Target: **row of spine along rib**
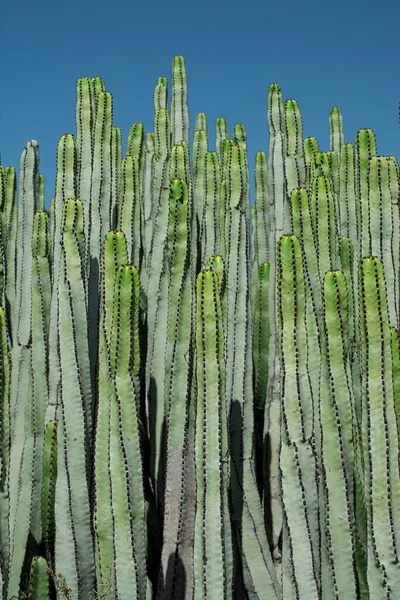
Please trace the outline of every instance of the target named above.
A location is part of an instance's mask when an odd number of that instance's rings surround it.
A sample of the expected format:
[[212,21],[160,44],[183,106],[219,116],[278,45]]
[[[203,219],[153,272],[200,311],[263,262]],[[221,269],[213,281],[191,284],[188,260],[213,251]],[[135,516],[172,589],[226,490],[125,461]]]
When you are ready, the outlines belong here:
[[38,143],[29,141],[21,158],[19,202],[17,207],[15,169],[1,167],[0,314],[1,456],[0,523],[2,597],[8,600],[23,591],[33,598],[71,597],[77,599],[162,598],[394,598],[399,582],[399,462],[400,368],[398,326],[399,304],[399,170],[395,157],[377,157],[373,131],[360,129],[354,146],[344,143],[342,116],[336,107],[330,113],[331,151],[320,152],[316,138],[302,139],[301,115],[295,99],[284,102],[278,84],[271,84],[268,95],[269,153],[256,153],[251,259],[249,174],[245,128],[237,123],[229,140],[225,118],[216,119],[216,151],[209,151],[206,114],[198,114],[190,159],[186,75],[183,57],[174,57],[170,108],[167,78],[159,77],[154,94],[154,131],[145,135],[142,123],[132,125],[123,158],[121,130],[112,124],[112,97],[99,77],[77,81],[76,135],[64,134],[58,144],[55,194],[48,214],[44,209],[44,178],[39,172]]

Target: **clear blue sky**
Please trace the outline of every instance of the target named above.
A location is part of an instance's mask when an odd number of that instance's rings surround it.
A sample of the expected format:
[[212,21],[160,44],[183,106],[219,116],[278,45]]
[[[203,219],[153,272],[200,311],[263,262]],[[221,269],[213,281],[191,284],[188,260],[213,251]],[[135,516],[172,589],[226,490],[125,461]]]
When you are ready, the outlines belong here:
[[323,2],[273,1],[203,0],[196,4],[189,1],[84,1],[14,0],[3,5],[0,27],[1,84],[0,147],[3,165],[19,166],[19,158],[25,143],[32,138],[39,142],[41,154],[41,172],[45,175],[47,207],[54,191],[56,147],[61,134],[75,131],[75,87],[78,77],[101,75],[114,98],[114,124],[121,127],[125,146],[130,124],[142,120],[146,131],[152,131],[153,113],[153,91],[158,76],[165,75],[171,80],[171,63],[174,55],[182,53],[186,62],[192,135],[197,112],[204,111],[208,116],[210,149],[215,149],[215,119],[220,116],[227,117],[230,135],[235,122],[243,122],[247,129],[249,158],[252,169],[256,150],[268,151],[266,108],[268,85],[275,81],[281,85],[284,99],[294,98],[298,101],[303,119],[303,136],[316,135],[322,150],[329,150],[328,110],[335,104],[341,108],[344,120],[345,142],[353,142],[358,128],[371,127],[377,135],[378,154],[399,156],[400,129],[398,119],[400,92],[399,60],[400,56],[400,4],[392,0],[385,2]]

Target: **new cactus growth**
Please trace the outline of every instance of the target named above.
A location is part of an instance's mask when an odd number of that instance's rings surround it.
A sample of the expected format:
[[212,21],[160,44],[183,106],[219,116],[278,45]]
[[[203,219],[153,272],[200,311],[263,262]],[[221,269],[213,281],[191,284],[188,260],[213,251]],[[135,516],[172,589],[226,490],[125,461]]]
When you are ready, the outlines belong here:
[[370,129],[359,129],[354,145],[345,142],[342,114],[337,106],[329,112],[330,148],[322,152],[315,137],[303,139],[300,109],[295,99],[284,100],[280,86],[273,82],[268,91],[269,152],[258,151],[255,158],[255,201],[251,207],[247,137],[244,125],[236,122],[230,138],[226,121],[222,116],[215,123],[215,143],[210,139],[206,114],[200,112],[190,141],[185,61],[178,55],[173,59],[171,101],[166,76],[157,79],[154,95],[154,130],[146,133],[140,121],[130,127],[124,156],[121,130],[113,124],[113,98],[100,77],[81,77],[77,83],[76,132],[62,135],[58,145],[55,193],[47,212],[44,203],[44,177],[39,171],[39,145],[33,140],[27,143],[21,157],[18,204],[15,168],[0,166],[0,599],[147,600],[325,600],[397,600],[400,588],[400,341],[400,260],[399,167],[395,156],[378,156],[375,135]]

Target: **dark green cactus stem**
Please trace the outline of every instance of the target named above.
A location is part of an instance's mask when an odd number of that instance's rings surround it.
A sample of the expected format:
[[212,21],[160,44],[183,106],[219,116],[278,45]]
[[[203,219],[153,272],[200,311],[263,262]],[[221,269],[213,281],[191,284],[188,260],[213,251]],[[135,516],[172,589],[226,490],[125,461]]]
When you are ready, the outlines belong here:
[[57,478],[57,433],[58,421],[50,421],[45,428],[43,444],[42,467],[42,481],[41,498],[40,502],[41,510],[42,539],[45,544],[47,561],[52,569],[54,565],[55,539],[56,530],[55,513],[55,493]]
[[48,565],[46,560],[43,557],[37,556],[32,559],[29,584],[28,600],[49,600],[49,584]]

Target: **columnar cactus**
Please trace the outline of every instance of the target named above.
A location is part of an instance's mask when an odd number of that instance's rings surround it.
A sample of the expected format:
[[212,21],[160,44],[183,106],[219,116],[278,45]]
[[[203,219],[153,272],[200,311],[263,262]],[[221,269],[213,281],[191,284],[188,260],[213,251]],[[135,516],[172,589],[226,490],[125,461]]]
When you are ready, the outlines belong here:
[[58,145],[55,193],[47,212],[44,203],[44,177],[39,171],[39,146],[34,139],[26,144],[21,159],[18,204],[15,168],[0,166],[0,597],[4,600],[15,598],[93,600],[176,600],[397,599],[400,586],[400,341],[400,258],[399,167],[395,156],[378,156],[375,135],[370,129],[360,129],[353,144],[345,143],[342,114],[337,106],[329,112],[330,147],[323,153],[315,137],[303,139],[300,109],[295,99],[284,100],[279,84],[273,82],[268,91],[269,152],[258,151],[255,158],[255,202],[251,207],[246,129],[236,122],[230,138],[225,118],[216,119],[214,148],[205,114],[200,112],[190,141],[186,64],[178,55],[173,60],[170,104],[166,76],[157,79],[154,95],[154,130],[146,133],[140,121],[130,127],[124,156],[121,131],[113,122],[113,98],[100,77],[81,77],[77,83],[76,132],[62,135]]

